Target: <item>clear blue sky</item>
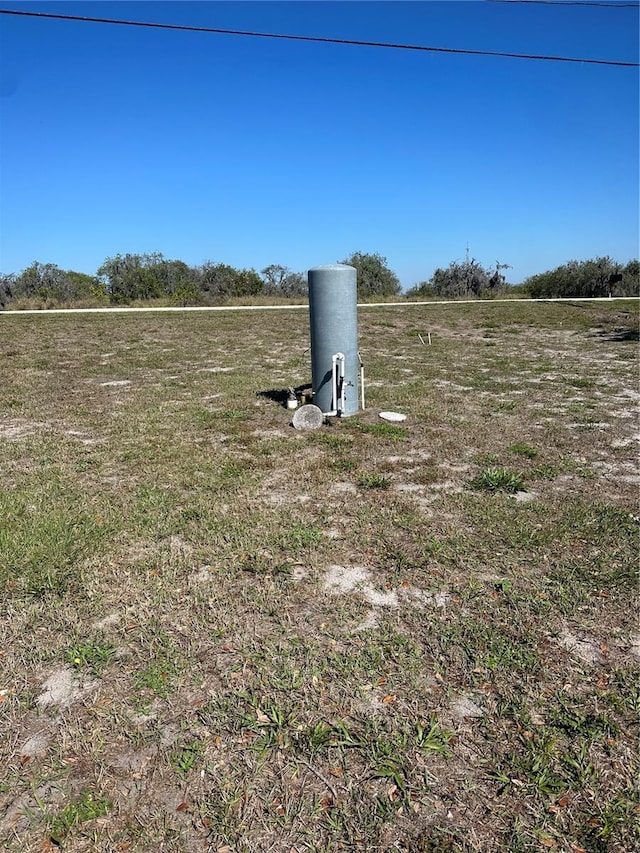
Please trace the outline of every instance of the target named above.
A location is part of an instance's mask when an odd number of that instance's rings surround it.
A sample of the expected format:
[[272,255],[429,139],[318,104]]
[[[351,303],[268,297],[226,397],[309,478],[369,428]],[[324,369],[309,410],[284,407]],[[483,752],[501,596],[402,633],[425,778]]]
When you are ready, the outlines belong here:
[[[513,283],[567,261],[607,254],[623,262],[639,254],[639,69],[284,41],[0,15],[1,173],[0,272],[18,272],[35,260],[93,274],[105,258],[119,253],[156,251],[196,266],[206,260],[259,269],[276,262],[298,271],[339,260],[356,250],[383,254],[405,288],[430,277],[434,269],[470,254],[488,267],[497,260],[513,265],[507,276]],[[2,8],[445,47],[638,61],[638,8],[475,2],[34,2],[0,2]]]

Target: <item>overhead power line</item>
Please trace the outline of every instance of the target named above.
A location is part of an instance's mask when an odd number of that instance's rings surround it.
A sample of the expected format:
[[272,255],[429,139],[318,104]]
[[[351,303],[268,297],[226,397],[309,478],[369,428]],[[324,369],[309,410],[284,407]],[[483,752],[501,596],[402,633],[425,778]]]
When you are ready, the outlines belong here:
[[631,8],[640,9],[640,3],[612,2],[592,2],[592,0],[585,0],[583,3],[582,0],[486,0],[486,2],[501,3],[508,3],[526,5],[574,6],[598,7],[611,8]]
[[640,67],[640,63],[547,55],[542,55],[494,51],[436,47],[408,44],[285,34],[173,24],[137,21],[26,11],[0,9],[0,14],[72,21],[180,31],[198,32],[284,40],[371,47],[448,54],[486,56],[520,59],[624,67]]

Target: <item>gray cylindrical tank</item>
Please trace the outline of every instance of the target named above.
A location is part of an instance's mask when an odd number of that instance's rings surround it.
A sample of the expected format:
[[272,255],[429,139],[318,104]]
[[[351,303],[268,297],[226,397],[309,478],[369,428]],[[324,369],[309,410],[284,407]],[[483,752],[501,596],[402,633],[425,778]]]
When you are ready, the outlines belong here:
[[312,365],[312,386],[314,394],[314,403],[324,413],[335,412],[336,403],[333,399],[333,359],[336,354],[344,354],[344,410],[340,413],[347,416],[358,412],[358,383],[359,365],[357,335],[357,276],[355,267],[339,264],[333,264],[316,267],[308,271],[310,326]]

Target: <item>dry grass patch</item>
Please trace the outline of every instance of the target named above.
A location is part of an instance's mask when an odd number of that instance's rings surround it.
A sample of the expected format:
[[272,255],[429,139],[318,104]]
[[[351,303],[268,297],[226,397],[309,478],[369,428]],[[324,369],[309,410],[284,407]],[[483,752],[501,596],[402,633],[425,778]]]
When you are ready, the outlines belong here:
[[[0,623],[0,837],[7,850],[130,851],[430,851],[540,851],[624,853],[638,846],[637,747],[639,643],[636,612],[638,523],[637,302],[598,304],[494,304],[361,308],[360,346],[370,379],[367,411],[311,432],[295,432],[277,392],[309,383],[308,326],[303,312],[203,314],[0,317],[5,370],[0,391],[0,577],[2,608]],[[407,413],[402,427],[379,421],[381,409]]]

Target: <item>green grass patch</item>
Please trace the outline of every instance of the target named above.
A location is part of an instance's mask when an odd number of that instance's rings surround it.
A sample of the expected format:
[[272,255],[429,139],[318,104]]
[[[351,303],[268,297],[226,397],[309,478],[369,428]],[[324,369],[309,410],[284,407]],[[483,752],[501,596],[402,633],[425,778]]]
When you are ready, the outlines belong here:
[[86,790],[78,801],[70,803],[52,817],[50,821],[50,838],[56,848],[63,846],[68,836],[72,831],[86,822],[93,821],[107,814],[112,805],[109,801],[90,790]]
[[373,472],[371,473],[363,473],[358,478],[358,486],[363,489],[376,489],[385,490],[389,488],[391,484],[390,478],[380,473]]
[[0,585],[9,592],[22,593],[37,597],[49,594],[60,596],[68,592],[80,593],[82,589],[83,561],[99,549],[107,532],[104,517],[98,508],[93,512],[77,492],[54,480],[50,482],[32,484],[29,490],[16,495],[7,491],[0,493],[0,511],[3,521],[0,531]]
[[66,662],[72,665],[75,669],[80,670],[87,668],[95,675],[100,675],[104,668],[114,656],[116,650],[112,644],[107,641],[101,640],[89,640],[87,641],[78,641],[68,648],[65,655]]
[[388,423],[378,423],[374,424],[360,424],[359,430],[363,432],[385,440],[393,442],[406,440],[408,436],[407,429]]
[[524,482],[521,475],[504,468],[487,468],[480,472],[471,480],[467,484],[469,488],[476,491],[499,492],[504,492],[512,494],[525,489]]
[[538,452],[536,449],[525,443],[516,443],[507,448],[510,452],[515,454],[529,459],[533,459],[538,456]]

